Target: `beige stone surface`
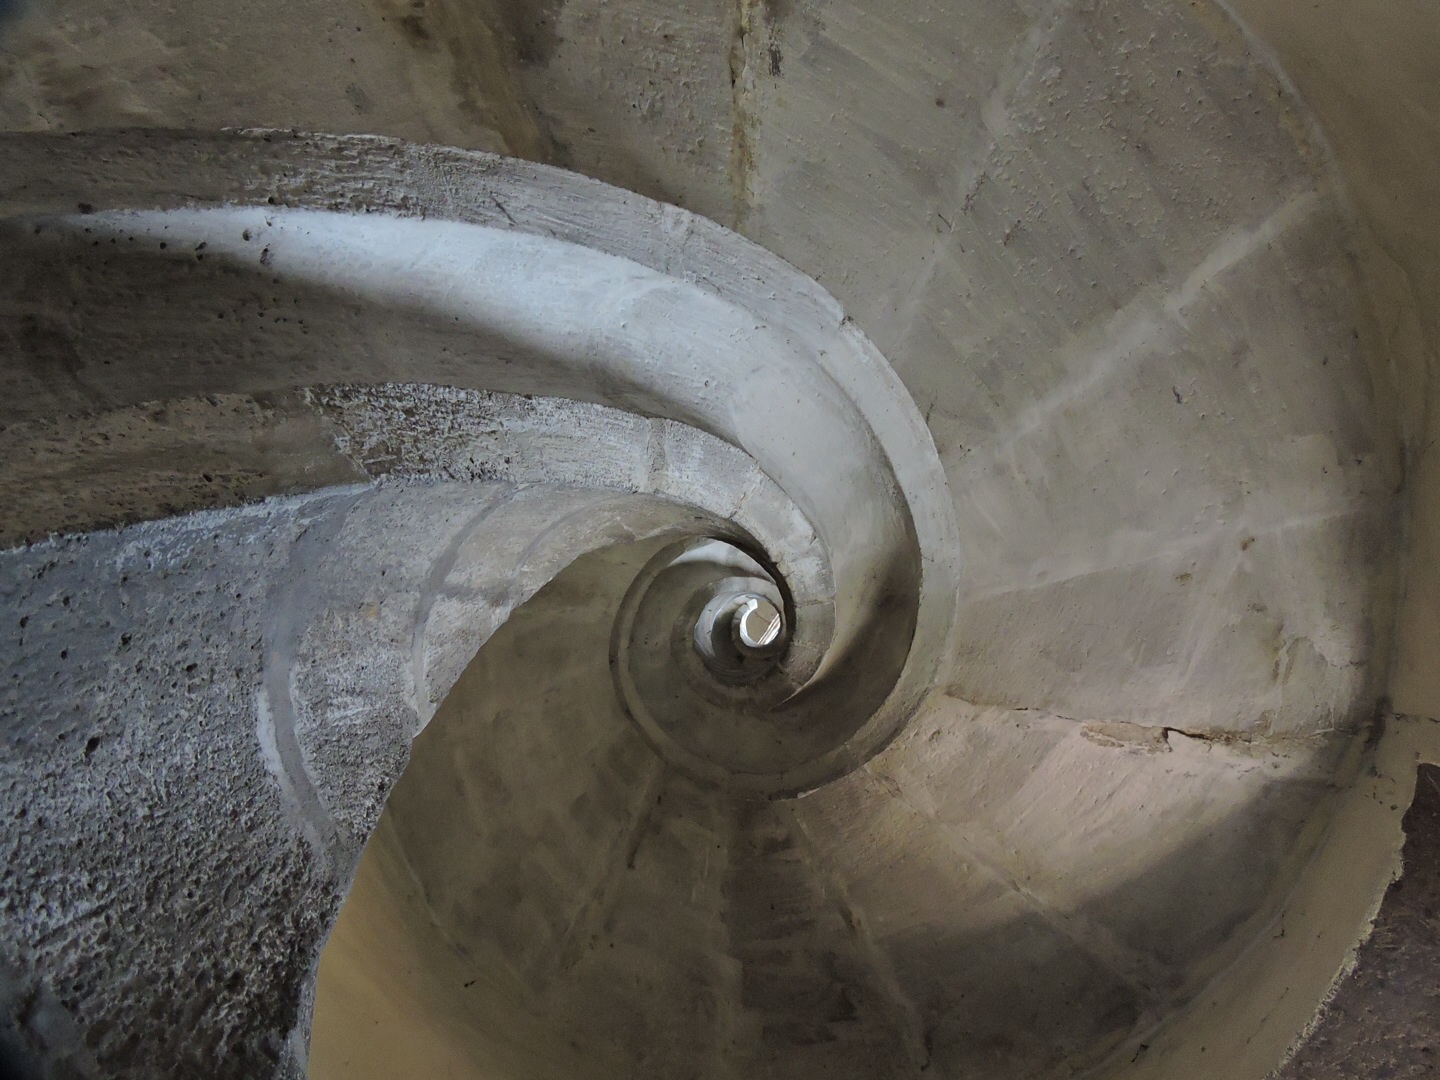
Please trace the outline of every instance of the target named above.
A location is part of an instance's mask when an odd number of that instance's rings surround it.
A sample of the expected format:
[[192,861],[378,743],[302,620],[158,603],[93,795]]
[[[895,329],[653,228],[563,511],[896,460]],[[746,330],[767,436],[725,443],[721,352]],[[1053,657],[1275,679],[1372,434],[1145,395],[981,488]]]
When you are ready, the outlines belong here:
[[[748,0],[677,5],[647,0],[262,0],[164,9],[128,0],[53,0],[0,20],[0,448],[7,521],[1,591],[12,676],[0,701],[0,807],[16,821],[0,911],[0,1003],[22,1054],[78,1075],[474,1076],[765,1077],[1263,1078],[1303,1032],[1393,875],[1414,762],[1433,761],[1440,688],[1440,479],[1435,343],[1440,340],[1440,19],[1423,0],[1203,2]],[[743,564],[674,559],[682,537],[718,536],[764,558],[755,581],[785,590],[791,647],[772,681],[738,689],[712,677],[688,643],[694,587]],[[364,136],[506,153],[636,192],[524,164]]]

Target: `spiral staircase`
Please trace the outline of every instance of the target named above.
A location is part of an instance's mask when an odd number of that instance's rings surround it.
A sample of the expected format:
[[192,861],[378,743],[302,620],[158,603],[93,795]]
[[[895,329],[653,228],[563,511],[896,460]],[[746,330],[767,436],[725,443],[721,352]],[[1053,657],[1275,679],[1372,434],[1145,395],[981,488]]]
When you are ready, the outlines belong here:
[[1288,0],[922,3],[892,10],[868,0],[750,0],[687,7],[650,0],[263,0],[162,10],[127,0],[37,0],[0,20],[0,479],[6,679],[0,704],[0,812],[9,823],[0,906],[1,1067],[21,1076],[719,1080],[843,1078],[1263,1080],[1304,1040],[1394,879],[1417,763],[1440,762],[1440,482],[1432,456],[1430,360],[1439,295],[1440,22],[1417,1],[1371,7],[1363,26]]

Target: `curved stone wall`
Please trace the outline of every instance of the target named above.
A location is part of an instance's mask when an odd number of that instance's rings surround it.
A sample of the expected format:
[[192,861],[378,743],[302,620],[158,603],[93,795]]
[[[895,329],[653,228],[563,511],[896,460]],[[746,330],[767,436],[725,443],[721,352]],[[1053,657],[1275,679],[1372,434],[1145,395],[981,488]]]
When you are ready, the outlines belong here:
[[[1359,271],[1370,251],[1304,111],[1216,7],[925,7],[885,20],[863,2],[679,13],[635,3],[505,13],[438,2],[395,11],[309,0],[270,13],[274,26],[399,35],[416,54],[402,74],[367,63],[334,98],[349,44],[298,67],[267,56],[268,99],[240,49],[97,92],[83,57],[127,41],[134,57],[193,50],[185,16],[162,28],[125,4],[77,2],[12,24],[1,104],[12,128],[137,123],[124,132],[0,135],[0,377],[11,676],[3,706],[5,814],[12,815],[0,984],[17,1062],[65,1074],[555,1077],[1206,1075],[1205,1044],[1275,1046],[1230,1063],[1226,1076],[1263,1076],[1300,1024],[1266,1017],[1290,986],[1235,986],[1290,914],[1325,933],[1309,873],[1349,850],[1388,664],[1399,453],[1395,375]],[[783,615],[783,649],[712,663],[695,648],[697,619],[730,596],[767,595]],[[551,159],[717,219],[541,165],[360,135],[177,130],[305,119],[318,128],[427,135]],[[201,70],[234,73],[234,97],[180,105]],[[206,32],[237,47],[255,26],[220,23]],[[1294,997],[1324,994],[1323,958]],[[481,108],[441,107],[447,85]]]

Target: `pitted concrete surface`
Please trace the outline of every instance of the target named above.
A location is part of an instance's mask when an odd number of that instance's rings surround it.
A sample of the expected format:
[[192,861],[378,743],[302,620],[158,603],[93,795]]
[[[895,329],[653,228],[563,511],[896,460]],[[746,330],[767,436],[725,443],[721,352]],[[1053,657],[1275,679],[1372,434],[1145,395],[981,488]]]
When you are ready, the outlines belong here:
[[[1440,757],[1429,720],[1387,717],[1387,692],[1426,715],[1433,496],[1427,442],[1428,298],[1440,277],[1423,228],[1431,137],[1412,138],[1401,169],[1376,168],[1385,146],[1434,114],[1425,29],[1377,11],[1353,50],[1300,4],[1245,0],[1261,44],[1217,4],[927,3],[894,12],[863,1],[714,4],[299,0],[159,14],[127,0],[62,0],[0,21],[0,319],[9,671],[3,714],[6,850],[0,989],[17,1066],[76,1076],[550,1077],[1265,1077],[1306,1029],[1393,874],[1415,761]],[[689,582],[734,568],[663,570],[695,538],[719,538],[761,559],[795,632],[771,683],[722,687],[689,652]],[[498,151],[616,183],[631,195],[577,176],[465,150]]]

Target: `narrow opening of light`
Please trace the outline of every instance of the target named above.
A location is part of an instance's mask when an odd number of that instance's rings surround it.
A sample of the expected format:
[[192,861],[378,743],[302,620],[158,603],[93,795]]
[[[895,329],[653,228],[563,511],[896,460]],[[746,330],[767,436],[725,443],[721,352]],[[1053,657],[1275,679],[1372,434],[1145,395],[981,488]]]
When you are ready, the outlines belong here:
[[762,597],[752,597],[745,602],[737,613],[737,632],[741,645],[751,649],[761,649],[771,645],[779,638],[783,624],[782,615],[773,603]]

